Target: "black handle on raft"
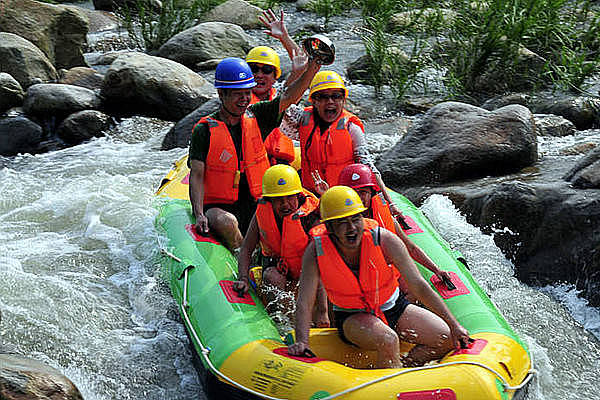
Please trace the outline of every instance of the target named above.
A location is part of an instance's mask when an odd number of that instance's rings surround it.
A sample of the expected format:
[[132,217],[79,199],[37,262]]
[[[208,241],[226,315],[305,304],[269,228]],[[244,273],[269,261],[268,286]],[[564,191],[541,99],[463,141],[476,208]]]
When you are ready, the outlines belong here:
[[448,290],[453,291],[451,290],[456,290],[456,287],[450,279],[445,276],[443,276],[442,280],[443,282],[446,286]]
[[317,355],[308,348],[306,348],[303,353],[302,352],[303,357],[310,358],[315,358],[316,356]]
[[410,225],[407,223],[402,215],[398,215],[396,218],[398,222],[403,230],[407,230],[411,229]]
[[469,337],[467,341],[466,342],[461,340],[460,342],[461,348],[462,349],[466,349],[470,348],[470,347],[475,341],[476,340]]

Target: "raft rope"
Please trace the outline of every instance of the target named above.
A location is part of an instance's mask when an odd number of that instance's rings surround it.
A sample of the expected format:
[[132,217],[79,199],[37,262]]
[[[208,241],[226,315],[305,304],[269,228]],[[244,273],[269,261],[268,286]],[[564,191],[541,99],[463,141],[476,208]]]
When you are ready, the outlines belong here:
[[[439,368],[451,365],[472,365],[481,367],[493,373],[502,383],[504,391],[514,390],[518,390],[524,387],[539,372],[533,366],[533,359],[531,359],[532,368],[528,371],[527,376],[522,383],[516,386],[511,386],[501,374],[492,368],[482,363],[467,361],[454,361],[441,364],[411,368],[402,370],[392,374],[377,378],[326,397],[320,398],[320,400],[331,400],[379,382],[387,380],[407,373],[419,371]],[[274,397],[258,392],[235,381],[218,370],[212,363],[209,357],[211,349],[205,346],[202,342],[190,321],[187,311],[189,304],[187,301],[187,291],[189,270],[195,267],[192,265],[188,265],[183,272],[184,282],[184,289],[182,302],[180,307],[186,323],[199,346],[201,350],[201,354],[209,368],[212,372],[231,385],[261,398],[269,400],[287,400],[283,398]],[[162,253],[172,258],[179,263],[183,261],[165,249],[161,249]]]

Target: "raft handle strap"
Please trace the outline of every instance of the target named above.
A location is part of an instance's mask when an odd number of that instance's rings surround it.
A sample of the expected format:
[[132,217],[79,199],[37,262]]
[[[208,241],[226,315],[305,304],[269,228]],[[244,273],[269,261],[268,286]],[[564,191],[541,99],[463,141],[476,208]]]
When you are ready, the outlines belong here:
[[[187,300],[188,284],[188,274],[190,269],[194,268],[194,265],[188,265],[183,271],[177,279],[182,279],[183,276],[184,278],[183,298],[182,305],[183,307],[188,308],[189,304]],[[171,258],[180,263],[184,262],[179,258],[167,250],[163,248],[159,251],[165,255]]]

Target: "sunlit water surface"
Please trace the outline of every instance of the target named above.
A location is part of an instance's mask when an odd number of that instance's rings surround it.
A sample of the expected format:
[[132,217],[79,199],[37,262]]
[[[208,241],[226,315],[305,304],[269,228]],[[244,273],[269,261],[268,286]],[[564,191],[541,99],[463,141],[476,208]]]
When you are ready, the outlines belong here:
[[[4,342],[24,354],[45,362],[59,369],[79,387],[86,400],[205,399],[196,373],[193,367],[187,338],[166,284],[161,279],[157,253],[157,235],[152,224],[157,211],[152,206],[153,191],[174,160],[186,152],[182,148],[163,153],[157,149],[170,124],[136,117],[125,121],[106,138],[61,151],[35,156],[26,155],[2,160],[5,167],[0,171],[0,306],[3,316],[0,332]],[[600,347],[597,340],[580,325],[598,334],[599,312],[577,298],[573,289],[565,286],[548,287],[537,290],[520,284],[513,276],[513,267],[494,244],[493,239],[467,223],[447,198],[432,195],[423,206],[424,211],[444,237],[465,255],[475,276],[510,323],[531,347],[536,368],[540,371],[539,379],[532,385],[528,399],[534,400],[598,398],[597,390],[600,386]]]

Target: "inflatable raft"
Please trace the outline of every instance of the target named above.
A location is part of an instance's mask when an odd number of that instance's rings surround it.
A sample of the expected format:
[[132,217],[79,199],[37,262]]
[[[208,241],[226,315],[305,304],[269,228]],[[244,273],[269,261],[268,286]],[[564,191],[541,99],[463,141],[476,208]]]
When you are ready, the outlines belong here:
[[[466,349],[452,351],[439,361],[419,368],[385,369],[369,369],[374,353],[363,351],[340,340],[336,329],[311,329],[309,345],[316,355],[313,359],[287,355],[286,344],[292,337],[282,338],[254,291],[240,298],[231,286],[237,275],[236,259],[214,238],[197,235],[193,229],[194,220],[189,202],[187,156],[176,162],[163,180],[156,194],[159,212],[155,223],[163,240],[163,267],[192,343],[206,371],[210,372],[208,381],[229,388],[241,398],[288,399],[335,399],[464,400],[506,400],[521,397],[527,384],[535,373],[528,349],[470,274],[460,253],[451,249],[423,214],[407,199],[396,193],[391,194],[405,216],[408,226],[405,232],[439,265],[451,273],[454,289],[450,289],[428,270],[420,266],[420,270],[474,340]],[[409,350],[408,344],[403,344],[403,350]]]

